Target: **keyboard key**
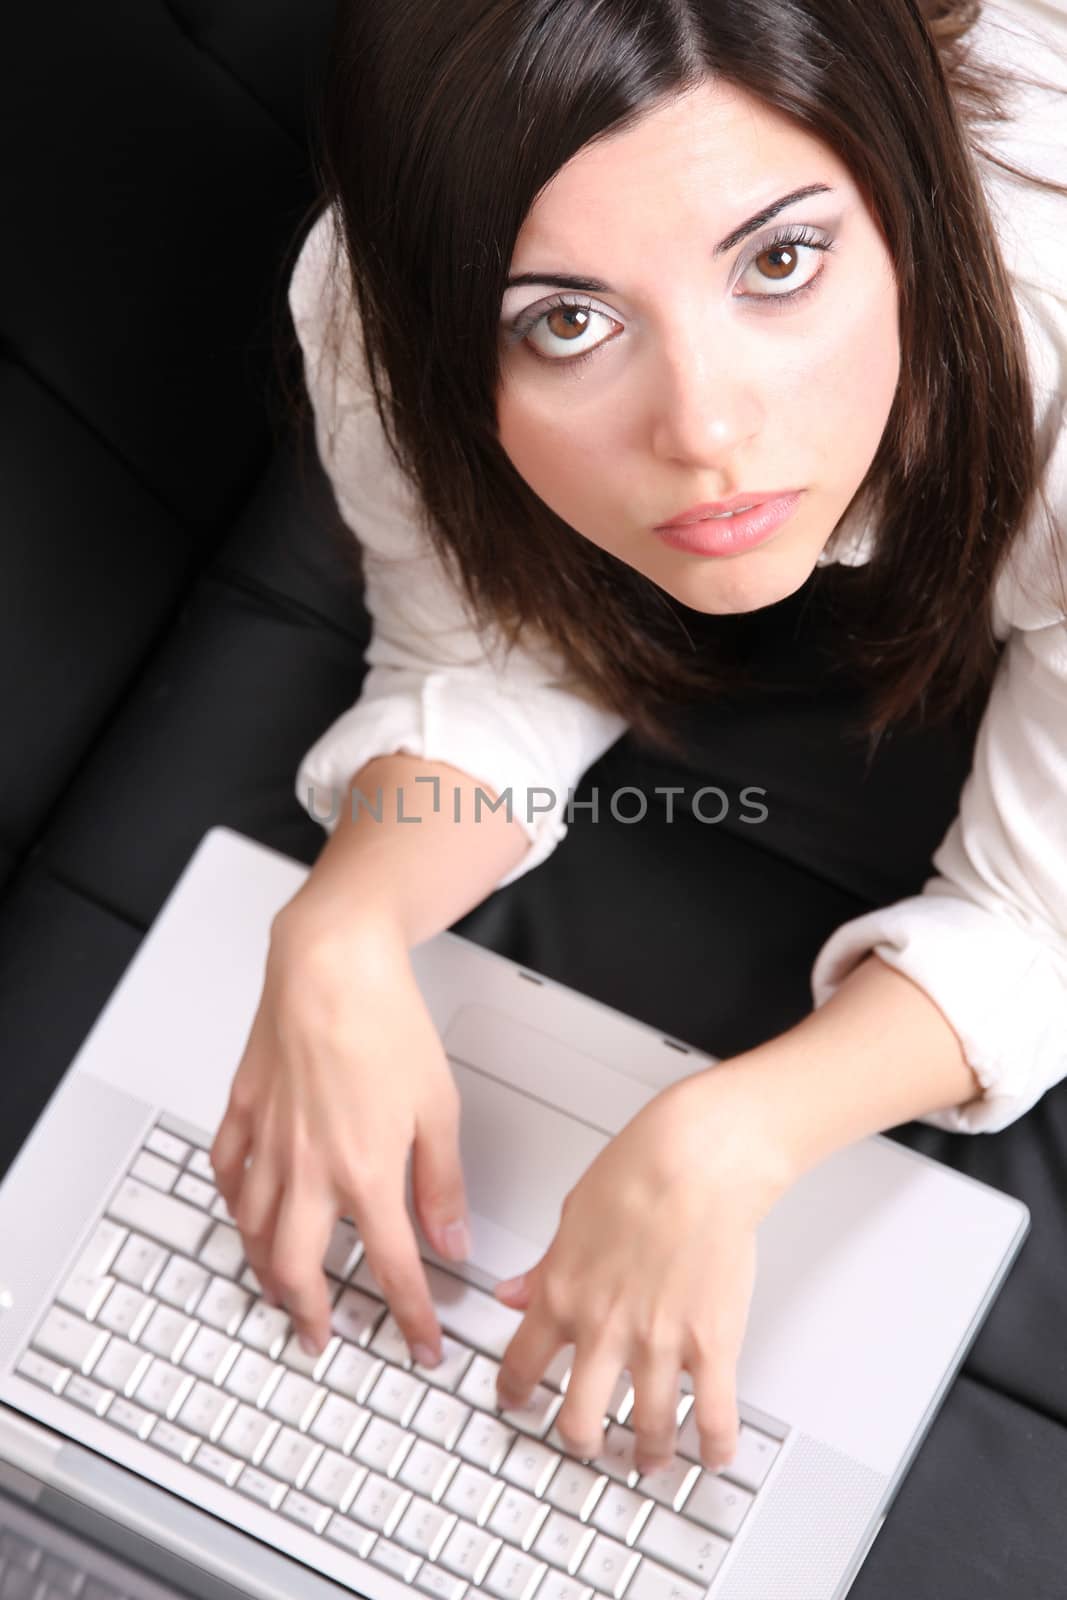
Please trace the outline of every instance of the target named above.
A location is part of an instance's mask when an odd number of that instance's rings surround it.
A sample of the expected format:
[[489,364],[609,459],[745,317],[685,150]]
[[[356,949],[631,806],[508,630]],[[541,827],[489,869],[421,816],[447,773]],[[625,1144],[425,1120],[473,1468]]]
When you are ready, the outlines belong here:
[[498,1537],[464,1520],[458,1520],[438,1558],[440,1565],[473,1584],[479,1583],[498,1552],[502,1547],[502,1542]]
[[686,1502],[685,1515],[727,1538],[734,1539],[755,1497],[752,1493],[717,1475],[704,1472]]
[[423,1439],[417,1439],[407,1454],[397,1474],[397,1479],[418,1494],[435,1501],[439,1499],[451,1477],[459,1465],[455,1458],[439,1447]]
[[341,1346],[323,1375],[323,1382],[331,1388],[350,1399],[360,1402],[364,1400],[384,1369],[384,1363],[379,1359],[345,1341]]
[[195,1208],[129,1176],[122,1183],[107,1209],[111,1218],[188,1256],[196,1257],[212,1228],[210,1218]]
[[98,1277],[76,1272],[70,1276],[56,1297],[59,1304],[89,1320],[95,1318],[115,1283],[115,1279],[110,1276]]
[[450,1395],[430,1392],[425,1397],[410,1422],[410,1427],[425,1438],[451,1450],[471,1415],[470,1408]]
[[32,1340],[33,1347],[62,1365],[86,1373],[90,1371],[107,1343],[108,1336],[105,1331],[63,1308],[52,1306]]
[[761,1488],[780,1448],[779,1441],[749,1425],[741,1424],[739,1432],[739,1443],[734,1459],[723,1469],[724,1473],[745,1488],[754,1492]]
[[306,1484],[307,1493],[338,1511],[346,1512],[354,1496],[366,1477],[366,1468],[336,1451],[326,1449]]
[[518,1437],[501,1466],[499,1474],[510,1483],[536,1496],[540,1496],[563,1458],[557,1453],[535,1440]]
[[215,1181],[214,1169],[208,1151],[194,1146],[186,1163],[186,1170],[194,1175],[211,1182]]
[[457,1391],[459,1398],[485,1411],[492,1412],[498,1410],[497,1385],[497,1375],[499,1371],[499,1364],[482,1355],[476,1355],[465,1373]]
[[154,1308],[154,1303],[150,1297],[125,1284],[117,1282],[95,1318],[98,1324],[133,1341],[138,1339]]
[[545,1576],[537,1591],[537,1600],[593,1600],[594,1592],[591,1587],[568,1575],[561,1571],[550,1570]]
[[339,1336],[357,1346],[366,1346],[385,1315],[384,1305],[358,1289],[351,1286],[344,1288],[332,1310],[331,1317],[332,1328]]
[[16,1370],[23,1376],[55,1393],[59,1393],[70,1378],[69,1369],[32,1350],[27,1350],[19,1359]]
[[396,1473],[409,1448],[414,1441],[414,1436],[389,1420],[372,1415],[355,1445],[354,1454],[359,1460],[379,1474],[391,1477]]
[[627,1589],[625,1600],[702,1600],[705,1592],[704,1586],[691,1583],[646,1558],[642,1560]]
[[235,1334],[242,1323],[252,1303],[252,1296],[235,1284],[219,1277],[212,1277],[195,1310],[199,1320],[229,1335]]
[[559,1509],[582,1520],[588,1517],[607,1482],[606,1476],[565,1456],[560,1458],[561,1463],[544,1492],[545,1498]]
[[90,1239],[84,1248],[73,1271],[77,1274],[93,1277],[100,1277],[110,1272],[111,1265],[128,1233],[126,1228],[107,1218],[102,1218],[97,1224]]
[[127,1399],[116,1397],[109,1408],[107,1415],[107,1421],[117,1426],[143,1440],[147,1437],[157,1419],[153,1413]]
[[420,1564],[419,1556],[386,1539],[379,1537],[372,1548],[369,1559],[376,1565],[393,1574],[406,1583],[410,1583]]
[[595,1535],[592,1529],[558,1511],[552,1511],[544,1523],[532,1547],[534,1554],[570,1574],[579,1566]]
[[135,1159],[130,1169],[130,1176],[164,1192],[172,1190],[179,1175],[179,1168],[173,1163],[149,1151],[142,1151]]
[[183,1256],[171,1255],[154,1288],[156,1298],[186,1313],[192,1313],[210,1281],[210,1274],[203,1268]]
[[324,1272],[340,1280],[346,1280],[354,1270],[362,1257],[363,1249],[355,1226],[347,1219],[338,1219],[334,1226],[323,1262]]
[[462,1463],[446,1489],[442,1499],[444,1504],[472,1523],[482,1524],[505,1487],[502,1482],[474,1466]]
[[198,1435],[163,1419],[158,1419],[153,1428],[149,1439],[152,1445],[188,1463],[202,1440]]
[[185,1207],[190,1213],[199,1217],[210,1227],[210,1232],[197,1254],[201,1263],[213,1272],[224,1278],[236,1279],[244,1260],[242,1241],[236,1228],[220,1220],[211,1225],[209,1217],[191,1207]]
[[325,1529],[325,1536],[361,1558],[366,1558],[377,1537],[374,1532],[351,1521],[346,1516],[334,1515]]
[[427,1367],[415,1362],[413,1370],[419,1377],[442,1389],[454,1390],[471,1363],[472,1353],[470,1349],[444,1334],[441,1338],[442,1360],[436,1367]]
[[229,1455],[214,1445],[201,1444],[191,1464],[206,1474],[230,1486],[235,1484],[245,1465],[240,1459]]
[[212,1183],[187,1173],[183,1173],[178,1178],[174,1186],[174,1194],[205,1210],[210,1211],[217,1196],[217,1192]]
[[460,1600],[467,1586],[464,1580],[448,1572],[440,1566],[424,1561],[414,1579],[415,1587],[439,1600]]
[[63,1392],[66,1398],[97,1416],[103,1415],[113,1396],[113,1391],[90,1379],[74,1373],[70,1378]]
[[602,1594],[612,1596],[617,1600],[622,1594],[639,1559],[637,1552],[601,1534],[596,1534],[577,1572],[578,1577],[591,1584]]
[[263,1470],[297,1488],[303,1488],[307,1476],[323,1451],[323,1446],[290,1428],[283,1426],[261,1462]]
[[172,1307],[157,1305],[140,1336],[141,1346],[173,1363],[178,1363],[194,1337],[198,1325],[195,1321]]
[[180,1168],[192,1155],[194,1147],[187,1142],[160,1128],[151,1129],[145,1140],[145,1148],[166,1159]]
[[240,1346],[217,1329],[201,1326],[183,1355],[180,1364],[198,1376],[210,1382],[220,1383],[240,1353]]
[[392,1482],[376,1473],[370,1472],[357,1494],[349,1510],[349,1516],[382,1534],[389,1535],[399,1520],[412,1496],[410,1491],[399,1484]]
[[138,1384],[134,1397],[137,1402],[160,1415],[173,1419],[196,1381],[191,1374],[157,1357],[152,1360],[150,1365]]
[[594,1508],[590,1520],[597,1529],[626,1544],[631,1544],[653,1505],[650,1499],[618,1483],[609,1483]]
[[454,1513],[420,1496],[414,1496],[395,1529],[393,1537],[397,1543],[428,1560],[434,1560],[454,1527],[457,1519]]
[[628,1481],[636,1472],[634,1461],[635,1438],[632,1432],[618,1424],[610,1424],[606,1430],[601,1451],[592,1463],[599,1470],[620,1481]]
[[271,1415],[299,1430],[305,1432],[327,1393],[326,1389],[295,1373],[285,1372],[272,1392],[266,1406]]
[[128,1396],[135,1390],[151,1361],[150,1354],[125,1340],[113,1336],[94,1366],[93,1375],[96,1380],[122,1395]]
[[366,1398],[366,1404],[369,1409],[402,1425],[407,1424],[427,1391],[427,1385],[419,1380],[411,1373],[386,1366]]
[[562,1404],[562,1397],[544,1385],[537,1385],[529,1398],[521,1407],[504,1409],[502,1413],[504,1420],[524,1432],[537,1437],[542,1437],[546,1434]]
[[258,1462],[280,1430],[281,1425],[254,1406],[239,1404],[227,1424],[218,1442],[224,1450],[249,1462]]
[[369,1342],[369,1349],[386,1361],[398,1367],[405,1368],[411,1365],[411,1354],[406,1340],[394,1318],[388,1313]]
[[675,1511],[681,1510],[693,1486],[699,1477],[701,1470],[698,1464],[677,1454],[668,1465],[650,1474],[642,1474],[637,1486],[640,1492],[651,1497]]
[[237,1400],[211,1384],[196,1380],[175,1418],[179,1425],[213,1441],[217,1438],[237,1407]]
[[316,1383],[324,1382],[324,1374],[332,1362],[341,1344],[340,1338],[331,1335],[321,1353],[311,1354],[304,1351],[296,1334],[291,1333],[280,1355],[281,1362],[287,1367],[305,1376],[313,1378]]
[[237,1358],[223,1380],[224,1388],[249,1404],[254,1405],[263,1404],[284,1370],[259,1352],[240,1348]]
[[487,1525],[490,1531],[496,1533],[512,1545],[528,1549],[550,1509],[542,1502],[514,1487],[507,1486],[497,1501],[488,1519]]
[[111,1269],[111,1275],[147,1293],[151,1292],[168,1259],[168,1252],[165,1247],[133,1231],[127,1238],[115,1259]]
[[252,1467],[246,1467],[236,1484],[238,1490],[259,1503],[267,1506],[272,1510],[278,1509],[287,1492],[287,1485]]
[[328,1393],[310,1425],[309,1432],[322,1442],[345,1454],[349,1454],[370,1418],[370,1412],[339,1395]]
[[317,1534],[322,1533],[331,1515],[329,1508],[301,1493],[290,1490],[282,1503],[281,1510],[284,1515]]
[[253,1304],[237,1331],[236,1336],[241,1343],[248,1347],[259,1351],[275,1360],[279,1357],[290,1332],[291,1320],[287,1312],[272,1306],[263,1300],[257,1300]]
[[[461,1343],[498,1358],[502,1355],[522,1320],[522,1314],[503,1305],[491,1295],[473,1287],[461,1278],[425,1260],[422,1264],[438,1320],[442,1328]],[[384,1300],[381,1290],[364,1257],[352,1277],[354,1284]]]
[[481,1586],[498,1600],[532,1600],[532,1596],[546,1569],[544,1563],[524,1553],[505,1546],[499,1553],[490,1568]]
[[729,1548],[729,1541],[690,1521],[657,1505],[637,1538],[637,1548],[693,1580],[706,1585],[711,1581]]
[[497,1472],[516,1437],[515,1433],[495,1418],[479,1412],[474,1412],[455,1445],[457,1453],[473,1464],[493,1473]]

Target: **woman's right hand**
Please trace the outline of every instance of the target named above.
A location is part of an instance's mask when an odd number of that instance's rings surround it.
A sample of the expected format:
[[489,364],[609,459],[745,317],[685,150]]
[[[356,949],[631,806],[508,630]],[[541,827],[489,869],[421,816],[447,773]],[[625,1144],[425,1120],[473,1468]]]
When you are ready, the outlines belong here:
[[249,1263],[265,1292],[287,1307],[299,1337],[320,1351],[331,1335],[331,1301],[322,1264],[336,1219],[347,1214],[357,1226],[367,1261],[417,1361],[432,1366],[440,1357],[440,1332],[405,1202],[406,1157],[412,1153],[412,1190],[418,1222],[436,1251],[457,1260],[469,1253],[465,1194],[459,1154],[459,1095],[439,1036],[417,984],[400,932],[384,921],[341,922],[335,907],[327,914],[310,891],[310,884],[282,909],[273,922],[262,995],[211,1151],[218,1187],[240,1232]]

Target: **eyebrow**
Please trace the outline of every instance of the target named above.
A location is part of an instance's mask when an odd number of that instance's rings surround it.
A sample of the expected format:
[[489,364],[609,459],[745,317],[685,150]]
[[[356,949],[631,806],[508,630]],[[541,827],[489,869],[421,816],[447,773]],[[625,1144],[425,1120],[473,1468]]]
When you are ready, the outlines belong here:
[[[834,192],[830,185],[817,183],[796,189],[770,203],[744,221],[715,245],[713,255],[718,256],[730,250],[790,205],[800,200],[817,194]],[[526,272],[508,278],[505,288],[540,285],[591,293],[610,294],[615,292],[610,286],[598,279],[577,276]]]

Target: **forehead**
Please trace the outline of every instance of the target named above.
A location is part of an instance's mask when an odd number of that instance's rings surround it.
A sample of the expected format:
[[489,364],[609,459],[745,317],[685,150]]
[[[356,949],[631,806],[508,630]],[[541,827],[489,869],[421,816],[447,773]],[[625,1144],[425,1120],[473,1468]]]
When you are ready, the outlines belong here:
[[643,225],[654,226],[657,220],[692,218],[706,228],[711,218],[729,224],[748,204],[811,181],[813,173],[832,185],[848,186],[848,171],[828,147],[792,120],[736,85],[709,78],[694,88],[657,105],[630,127],[584,146],[553,177],[531,206],[518,236],[523,248],[565,249],[569,244],[613,236],[620,227],[630,234]]

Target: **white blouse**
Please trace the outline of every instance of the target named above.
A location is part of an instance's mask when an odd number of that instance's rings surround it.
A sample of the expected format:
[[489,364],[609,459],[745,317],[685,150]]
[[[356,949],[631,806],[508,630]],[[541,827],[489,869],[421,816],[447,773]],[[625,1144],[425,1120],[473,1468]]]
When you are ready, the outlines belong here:
[[[1016,181],[983,162],[982,173],[1026,337],[1045,485],[1054,523],[1039,511],[1018,537],[995,589],[993,629],[1004,645],[958,810],[932,860],[936,871],[916,895],[847,921],[823,944],[811,971],[813,1005],[823,1005],[854,966],[873,951],[925,990],[953,1028],[984,1091],[969,1107],[931,1113],[919,1120],[957,1132],[993,1132],[1016,1120],[1067,1073],[1067,615],[1056,597],[1054,557],[1067,572],[1067,199]],[[496,635],[475,630],[461,596],[417,526],[415,492],[388,452],[367,377],[356,315],[348,317],[341,370],[321,360],[334,289],[351,310],[350,292],[327,283],[327,249],[334,218],[327,209],[310,230],[292,275],[288,294],[315,417],[317,447],[340,510],[362,546],[365,602],[373,625],[359,700],[325,731],[299,764],[297,799],[329,831],[351,777],[374,756],[400,752],[450,764],[499,794],[509,789],[531,847],[498,888],[540,865],[566,836],[565,806],[586,771],[626,731],[625,719],[554,685],[562,662],[540,642],[515,648],[506,663]],[[980,53],[1067,87],[1067,11],[1062,0],[988,0],[972,36]],[[983,131],[987,142],[1023,169],[1067,181],[1067,95],[1012,88],[1012,123]],[[877,531],[854,506],[817,559],[855,565],[868,561]]]

